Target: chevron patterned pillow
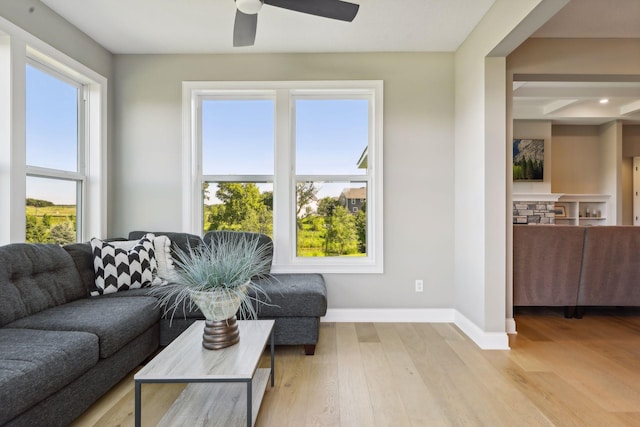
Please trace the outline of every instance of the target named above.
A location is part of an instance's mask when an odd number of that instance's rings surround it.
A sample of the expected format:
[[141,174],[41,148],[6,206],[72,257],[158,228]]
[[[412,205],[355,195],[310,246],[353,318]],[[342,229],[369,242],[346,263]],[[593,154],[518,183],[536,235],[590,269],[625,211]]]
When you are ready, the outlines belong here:
[[145,235],[129,250],[119,248],[112,244],[95,238],[91,240],[95,277],[95,289],[90,292],[94,296],[149,286],[152,282],[157,270],[157,264],[154,250],[153,235]]

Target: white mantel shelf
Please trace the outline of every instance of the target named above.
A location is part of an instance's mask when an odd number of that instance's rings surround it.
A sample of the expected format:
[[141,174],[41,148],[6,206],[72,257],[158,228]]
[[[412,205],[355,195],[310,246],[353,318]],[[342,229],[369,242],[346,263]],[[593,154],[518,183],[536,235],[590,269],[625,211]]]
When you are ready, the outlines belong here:
[[512,200],[515,202],[522,201],[526,201],[539,202],[537,201],[545,202],[550,201],[554,202],[558,201],[560,197],[565,195],[561,193],[512,193]]

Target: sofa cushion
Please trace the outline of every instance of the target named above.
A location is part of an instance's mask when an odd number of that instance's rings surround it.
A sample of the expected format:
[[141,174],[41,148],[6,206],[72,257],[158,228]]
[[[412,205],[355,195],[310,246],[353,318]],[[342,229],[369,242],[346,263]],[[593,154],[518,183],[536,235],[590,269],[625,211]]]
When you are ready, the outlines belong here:
[[178,250],[185,252],[189,252],[189,248],[196,248],[203,244],[202,237],[192,234],[180,232],[159,232],[137,231],[131,231],[128,236],[129,240],[139,239],[150,232],[156,236],[167,236],[171,241],[171,254],[174,260],[175,259],[175,255]]
[[213,231],[210,231],[205,234],[203,238],[204,244],[211,246],[212,242],[216,245],[220,239],[229,239],[236,235],[245,237],[249,241],[254,242],[250,239],[258,239],[258,247],[263,246],[264,248],[264,259],[268,259],[269,263],[265,270],[260,272],[261,275],[269,275],[271,268],[271,264],[273,257],[273,242],[271,238],[265,234],[250,232],[243,232],[224,230],[217,230]]
[[514,306],[575,306],[577,302],[585,231],[584,227],[563,225],[513,225],[513,290]]
[[[258,304],[257,313],[260,318],[275,317],[318,317],[326,315],[327,305],[326,287],[322,274],[293,273],[295,274],[276,274],[268,278],[258,279],[253,281],[260,286],[270,298],[269,304]],[[264,300],[259,295],[259,299]]]
[[58,305],[73,301],[86,296],[86,291],[75,264],[70,255],[58,245],[48,244],[12,244],[0,247],[0,326],[4,325],[18,319]]
[[156,308],[156,299],[151,297],[110,298],[100,297],[87,298],[43,311],[28,317],[18,320],[6,326],[13,328],[22,328],[63,331],[80,331],[91,332],[99,337],[100,358],[107,358],[145,331],[160,319],[160,310]]
[[640,227],[630,226],[602,226],[600,227],[589,227],[586,231],[578,301],[579,306],[640,306],[640,255]]
[[53,331],[22,329],[0,328],[0,426],[30,407],[59,390],[86,372],[98,362],[98,336],[85,332]]
[[153,240],[155,236],[149,234],[131,244],[129,249],[126,242],[107,242],[97,239],[92,239],[91,244],[93,252],[93,260],[95,276],[95,289],[90,292],[92,296],[139,288],[151,285],[157,270]]
[[[62,246],[69,253],[76,265],[78,272],[86,290],[86,296],[90,295],[90,291],[95,289],[95,275],[93,261],[93,255],[91,245],[88,241],[83,243],[73,243]],[[111,242],[124,241],[124,238],[110,238],[103,241]]]

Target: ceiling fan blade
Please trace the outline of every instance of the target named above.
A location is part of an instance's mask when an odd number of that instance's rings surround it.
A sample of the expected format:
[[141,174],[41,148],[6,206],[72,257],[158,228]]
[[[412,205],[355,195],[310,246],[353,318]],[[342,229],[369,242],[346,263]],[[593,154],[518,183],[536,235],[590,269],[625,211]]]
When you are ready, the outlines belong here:
[[355,17],[359,9],[359,5],[338,0],[264,0],[264,4],[309,14],[338,20],[351,22]]
[[250,46],[254,45],[257,25],[257,14],[246,14],[238,10],[237,9],[234,26],[233,41],[233,46],[236,47]]

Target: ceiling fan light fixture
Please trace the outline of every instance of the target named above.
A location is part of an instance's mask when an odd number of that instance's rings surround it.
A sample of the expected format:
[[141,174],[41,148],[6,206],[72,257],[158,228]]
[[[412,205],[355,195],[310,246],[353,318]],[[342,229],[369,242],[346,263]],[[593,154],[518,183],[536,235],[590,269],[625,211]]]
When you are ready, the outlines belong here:
[[251,15],[256,14],[260,11],[263,3],[262,0],[236,0],[236,5],[237,9],[243,13]]

